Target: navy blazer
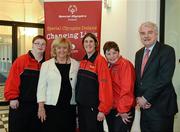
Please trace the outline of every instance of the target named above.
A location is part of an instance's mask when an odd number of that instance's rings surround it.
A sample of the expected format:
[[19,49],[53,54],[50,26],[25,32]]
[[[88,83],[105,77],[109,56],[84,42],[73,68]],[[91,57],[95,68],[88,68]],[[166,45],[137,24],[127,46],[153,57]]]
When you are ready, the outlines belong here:
[[177,95],[176,95],[172,81],[173,76],[175,68],[175,52],[173,48],[167,45],[157,42],[154,47],[151,53],[144,69],[144,72],[141,78],[141,65],[143,57],[145,47],[141,48],[136,54],[135,59],[136,82],[135,87],[135,93],[136,97],[139,97],[144,96],[147,100],[152,105],[149,111],[149,112],[158,114],[159,115],[163,115],[167,116],[169,115],[173,115],[178,112],[177,103]]

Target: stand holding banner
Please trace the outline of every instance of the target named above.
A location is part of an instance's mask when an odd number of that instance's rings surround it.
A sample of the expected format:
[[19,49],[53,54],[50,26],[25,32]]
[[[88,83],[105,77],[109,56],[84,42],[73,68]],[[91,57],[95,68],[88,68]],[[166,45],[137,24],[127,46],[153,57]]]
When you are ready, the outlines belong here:
[[89,32],[94,33],[97,37],[100,44],[101,28],[101,19],[102,5],[102,1],[100,0],[96,0],[98,1],[74,1],[54,2],[46,2],[44,3],[45,13],[45,34],[48,41],[47,43],[46,54],[46,59],[50,59],[51,42],[53,41],[55,37],[65,37],[69,39],[72,43],[72,58],[76,59],[77,60],[81,60],[85,54],[85,52],[82,45],[82,39],[85,34]]

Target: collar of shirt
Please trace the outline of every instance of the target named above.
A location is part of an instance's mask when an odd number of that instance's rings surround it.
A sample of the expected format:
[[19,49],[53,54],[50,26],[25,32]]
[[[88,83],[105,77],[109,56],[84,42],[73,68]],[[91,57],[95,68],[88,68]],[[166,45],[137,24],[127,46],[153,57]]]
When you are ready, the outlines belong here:
[[89,59],[86,53],[86,55],[85,55],[83,59],[86,60],[87,60],[93,63],[95,60],[98,54],[98,52],[96,50],[95,52]]
[[[154,43],[152,46],[148,48],[150,50],[149,55],[149,57],[155,45]],[[144,54],[145,56],[145,52],[147,48],[145,46],[144,50]]]

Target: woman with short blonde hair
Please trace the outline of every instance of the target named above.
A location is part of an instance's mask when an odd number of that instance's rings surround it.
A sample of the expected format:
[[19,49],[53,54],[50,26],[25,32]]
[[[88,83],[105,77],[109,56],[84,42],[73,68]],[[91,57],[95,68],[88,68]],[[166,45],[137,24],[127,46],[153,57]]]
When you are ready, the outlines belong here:
[[75,60],[70,57],[71,49],[71,42],[66,38],[55,38],[55,39],[52,43],[51,50],[52,58],[44,63],[43,62],[42,67],[40,71],[40,76],[38,84],[37,96],[37,100],[39,105],[38,114],[38,116],[44,124],[43,127],[43,132],[49,132],[51,131],[56,132],[60,131],[65,132],[75,132],[76,120],[76,112],[75,93],[75,89],[77,74],[79,66],[79,63]]

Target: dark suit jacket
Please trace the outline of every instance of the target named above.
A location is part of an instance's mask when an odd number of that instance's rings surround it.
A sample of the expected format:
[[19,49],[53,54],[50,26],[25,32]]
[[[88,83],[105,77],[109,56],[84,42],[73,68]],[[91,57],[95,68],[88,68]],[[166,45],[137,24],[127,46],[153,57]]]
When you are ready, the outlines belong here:
[[173,115],[178,112],[177,103],[177,97],[172,83],[172,79],[175,68],[175,52],[173,48],[167,45],[157,42],[154,47],[152,51],[144,69],[144,72],[141,78],[141,65],[143,57],[144,51],[144,47],[137,51],[135,59],[136,80],[135,93],[136,97],[140,97],[143,96],[147,99],[147,101],[151,103],[151,108],[147,110],[142,110],[148,112],[157,116],[166,116]]

